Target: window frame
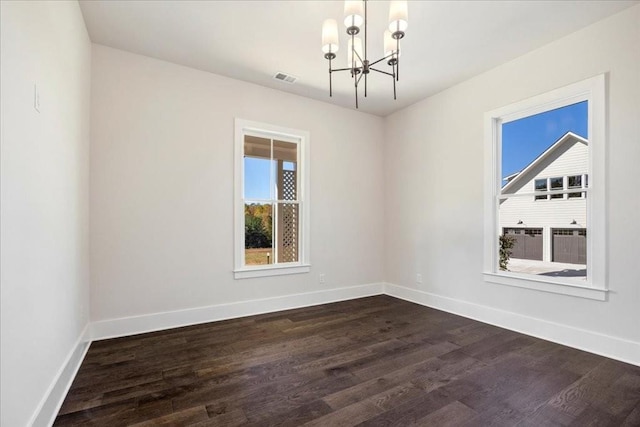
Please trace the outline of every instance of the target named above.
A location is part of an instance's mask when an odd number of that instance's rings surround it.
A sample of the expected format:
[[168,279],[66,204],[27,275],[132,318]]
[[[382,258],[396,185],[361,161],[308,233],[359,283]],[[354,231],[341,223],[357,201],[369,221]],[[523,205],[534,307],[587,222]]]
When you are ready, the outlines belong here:
[[[549,200],[560,199],[564,199],[564,193],[559,193],[557,192],[562,191],[566,188],[564,187],[565,181],[564,176],[554,176],[548,178],[548,186]],[[554,188],[554,183],[557,183],[559,180],[560,186],[556,186]]]
[[[485,156],[484,251],[483,276],[485,283],[500,284],[603,301],[607,299],[607,280],[606,197],[606,79],[604,73],[591,78],[486,112],[484,117],[485,129],[484,141],[485,145]],[[499,223],[499,199],[502,179],[501,174],[501,130],[502,124],[577,103],[588,100],[588,118],[589,152],[588,169],[585,173],[590,178],[588,188],[589,195],[586,199],[587,213],[587,277],[584,284],[568,279],[546,276],[500,271],[498,267]],[[572,190],[565,189],[562,193],[568,193]],[[582,185],[587,188],[586,182]]]
[[[310,272],[310,229],[309,182],[310,170],[309,147],[310,133],[306,131],[236,118],[234,124],[234,237],[234,279],[240,279],[284,275],[306,273]],[[245,265],[245,228],[244,205],[244,144],[246,135],[298,143],[298,155],[297,172],[298,186],[297,201],[299,213],[299,252],[298,262],[249,266]]]
[[[545,201],[549,199],[548,195],[549,179],[547,178],[537,178],[539,179],[534,179],[534,192],[537,193],[539,192],[541,194],[534,194],[534,201],[545,200]],[[544,188],[538,188],[538,182],[540,181],[544,181]]]
[[[586,184],[588,175],[588,173],[577,175],[569,175],[566,177],[567,181],[567,190],[579,190],[572,193],[567,193],[566,198],[568,200],[582,199],[586,198],[586,191],[582,191],[587,188]],[[580,184],[579,186],[570,186],[570,178],[579,178]],[[576,197],[575,194],[579,194]]]

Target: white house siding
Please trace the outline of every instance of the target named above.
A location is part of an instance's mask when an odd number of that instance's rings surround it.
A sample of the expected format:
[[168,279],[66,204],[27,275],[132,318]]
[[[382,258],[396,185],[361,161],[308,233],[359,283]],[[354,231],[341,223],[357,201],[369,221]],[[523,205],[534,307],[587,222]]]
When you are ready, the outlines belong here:
[[[551,229],[556,228],[586,228],[586,202],[584,198],[537,200],[532,196],[521,196],[505,200],[500,206],[500,233],[505,227],[514,228],[543,228],[543,261],[552,261],[552,243]],[[537,179],[586,174],[588,169],[588,146],[581,142],[575,142],[569,147],[558,147],[560,152],[564,150],[555,160],[551,157],[545,166],[529,180],[519,189],[514,193],[532,193],[534,189],[534,183]],[[576,224],[570,224],[575,220]],[[517,223],[522,220],[522,224]]]

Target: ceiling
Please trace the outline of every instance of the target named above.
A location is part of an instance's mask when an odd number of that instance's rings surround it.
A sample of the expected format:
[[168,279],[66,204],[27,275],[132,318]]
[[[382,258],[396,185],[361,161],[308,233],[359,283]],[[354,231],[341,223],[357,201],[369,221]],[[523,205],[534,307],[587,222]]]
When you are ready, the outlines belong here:
[[[334,98],[329,98],[328,61],[324,59],[321,49],[321,30],[324,19],[333,18],[339,22],[340,48],[334,67],[346,67],[347,35],[342,20],[344,2],[338,1],[187,1],[85,0],[80,5],[91,40],[96,43],[218,74],[349,108],[355,108],[353,82],[348,72],[333,73]],[[398,97],[394,102],[391,76],[369,74],[368,97],[360,100],[360,111],[385,116],[460,82],[633,5],[639,1],[557,1],[409,1],[409,27],[403,40]],[[368,46],[370,61],[382,56],[382,34],[387,24],[389,1],[368,1]],[[273,79],[276,72],[283,72],[299,78],[293,85]]]

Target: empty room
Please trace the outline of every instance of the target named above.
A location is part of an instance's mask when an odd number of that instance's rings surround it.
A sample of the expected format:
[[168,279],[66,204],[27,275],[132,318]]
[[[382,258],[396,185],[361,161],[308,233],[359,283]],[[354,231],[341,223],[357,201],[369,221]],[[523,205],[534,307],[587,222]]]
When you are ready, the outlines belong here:
[[1,118],[0,179],[1,355],[0,425],[4,426],[409,426],[640,426],[640,199],[635,172],[640,162],[640,1],[356,1],[0,0],[0,106]]

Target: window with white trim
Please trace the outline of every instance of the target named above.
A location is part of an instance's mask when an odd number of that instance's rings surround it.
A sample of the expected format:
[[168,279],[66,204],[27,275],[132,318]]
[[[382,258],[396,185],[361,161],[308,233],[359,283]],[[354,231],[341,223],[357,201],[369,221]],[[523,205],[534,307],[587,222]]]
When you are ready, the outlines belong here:
[[565,177],[547,178],[535,179],[534,189],[535,193],[534,200],[541,200],[562,199],[564,200],[576,198],[586,198],[586,191],[556,194],[552,192],[548,192],[548,189],[555,190],[559,190],[582,189],[587,188],[588,178],[588,174],[579,174],[577,175],[570,175]]
[[[600,300],[606,300],[605,171],[605,75],[595,77],[485,113],[485,214],[484,279],[488,282]],[[582,136],[568,127],[550,125],[547,118],[573,109],[584,111],[584,131]],[[536,134],[556,132],[553,142],[545,149],[539,149],[528,143]],[[515,124],[532,131],[513,145],[510,133]],[[514,150],[528,160],[519,166],[511,165],[508,161]],[[535,234],[512,233],[512,230],[537,230]],[[512,253],[518,257],[509,258]]]
[[288,274],[309,272],[309,225],[308,132],[266,124],[236,119],[235,124],[235,262],[234,275],[235,279]]

